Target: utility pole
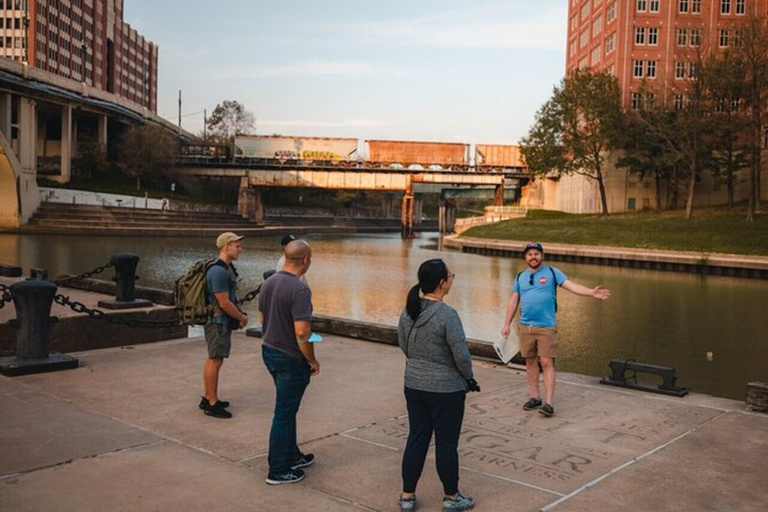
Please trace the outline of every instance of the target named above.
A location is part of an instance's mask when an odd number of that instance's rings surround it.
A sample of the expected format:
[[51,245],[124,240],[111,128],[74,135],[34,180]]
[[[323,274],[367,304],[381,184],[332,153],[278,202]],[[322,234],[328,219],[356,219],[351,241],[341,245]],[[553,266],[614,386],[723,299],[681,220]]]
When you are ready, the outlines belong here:
[[181,115],[182,109],[182,92],[183,91],[179,90],[178,105],[178,129],[180,135],[182,131],[182,113]]
[[208,110],[204,109],[204,122],[203,129],[204,135],[204,139],[207,143],[207,111]]

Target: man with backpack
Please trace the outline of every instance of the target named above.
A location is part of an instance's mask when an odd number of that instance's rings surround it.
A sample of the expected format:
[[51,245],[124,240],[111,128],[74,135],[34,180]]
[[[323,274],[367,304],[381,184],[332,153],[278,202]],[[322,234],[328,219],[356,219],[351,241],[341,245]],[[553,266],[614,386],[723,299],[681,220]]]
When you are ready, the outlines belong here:
[[208,354],[204,367],[204,394],[199,405],[206,415],[218,418],[231,418],[232,414],[227,409],[229,402],[218,399],[218,388],[219,372],[224,360],[230,354],[232,330],[245,327],[248,320],[247,315],[241,310],[236,293],[237,289],[238,274],[232,262],[238,259],[241,252],[241,241],[243,237],[231,232],[226,232],[219,235],[217,239],[218,259],[207,267],[205,278],[207,303],[213,305],[213,313],[210,319],[204,326],[204,331]]
[[[556,295],[558,286],[577,295],[606,300],[610,298],[612,292],[599,286],[591,289],[573,282],[559,269],[542,264],[544,257],[542,245],[536,242],[526,244],[522,254],[528,267],[517,275],[514,282],[510,299],[507,306],[502,336],[508,336],[511,324],[519,304],[521,311],[518,332],[520,351],[526,362],[526,371],[531,397],[522,407],[527,411],[539,408],[539,412],[548,417],[554,415],[553,403],[556,378],[554,364],[558,342],[555,316],[557,309]],[[542,402],[539,389],[539,364],[541,364],[546,399]]]

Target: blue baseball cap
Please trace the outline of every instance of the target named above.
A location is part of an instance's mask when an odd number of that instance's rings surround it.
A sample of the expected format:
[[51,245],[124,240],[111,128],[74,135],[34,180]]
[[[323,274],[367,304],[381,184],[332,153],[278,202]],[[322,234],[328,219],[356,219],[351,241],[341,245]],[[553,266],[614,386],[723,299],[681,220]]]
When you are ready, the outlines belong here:
[[526,244],[523,251],[523,255],[525,255],[528,251],[533,249],[537,250],[543,254],[544,252],[543,248],[541,244],[537,242],[531,242],[527,244]]

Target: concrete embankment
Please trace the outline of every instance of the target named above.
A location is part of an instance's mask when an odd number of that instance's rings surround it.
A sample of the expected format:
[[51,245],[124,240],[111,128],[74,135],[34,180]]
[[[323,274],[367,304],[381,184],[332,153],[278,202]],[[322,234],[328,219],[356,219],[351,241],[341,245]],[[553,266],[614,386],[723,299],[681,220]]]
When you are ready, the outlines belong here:
[[[544,242],[543,246],[548,260],[622,267],[650,269],[694,273],[768,279],[768,257],[745,255],[640,249],[630,248],[570,245]],[[521,257],[526,241],[517,241],[473,238],[451,235],[444,237],[443,246],[469,253],[510,257]]]

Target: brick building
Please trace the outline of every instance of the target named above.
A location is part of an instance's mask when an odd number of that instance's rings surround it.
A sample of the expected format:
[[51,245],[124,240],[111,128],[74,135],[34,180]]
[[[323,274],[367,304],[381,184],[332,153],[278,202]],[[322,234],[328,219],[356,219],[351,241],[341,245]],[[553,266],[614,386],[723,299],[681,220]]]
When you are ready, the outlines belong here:
[[127,99],[156,112],[157,106],[157,77],[158,47],[123,21],[123,0],[0,0],[0,56],[26,63],[42,70],[85,83]]
[[733,26],[751,13],[762,15],[768,14],[768,0],[569,0],[566,72],[583,66],[598,70],[609,70],[618,80],[622,95],[622,105],[626,108],[638,108],[645,99],[640,91],[644,81],[651,95],[660,95],[664,101],[683,104],[686,80],[695,70],[693,55],[698,51],[705,52],[737,44],[741,32]]

